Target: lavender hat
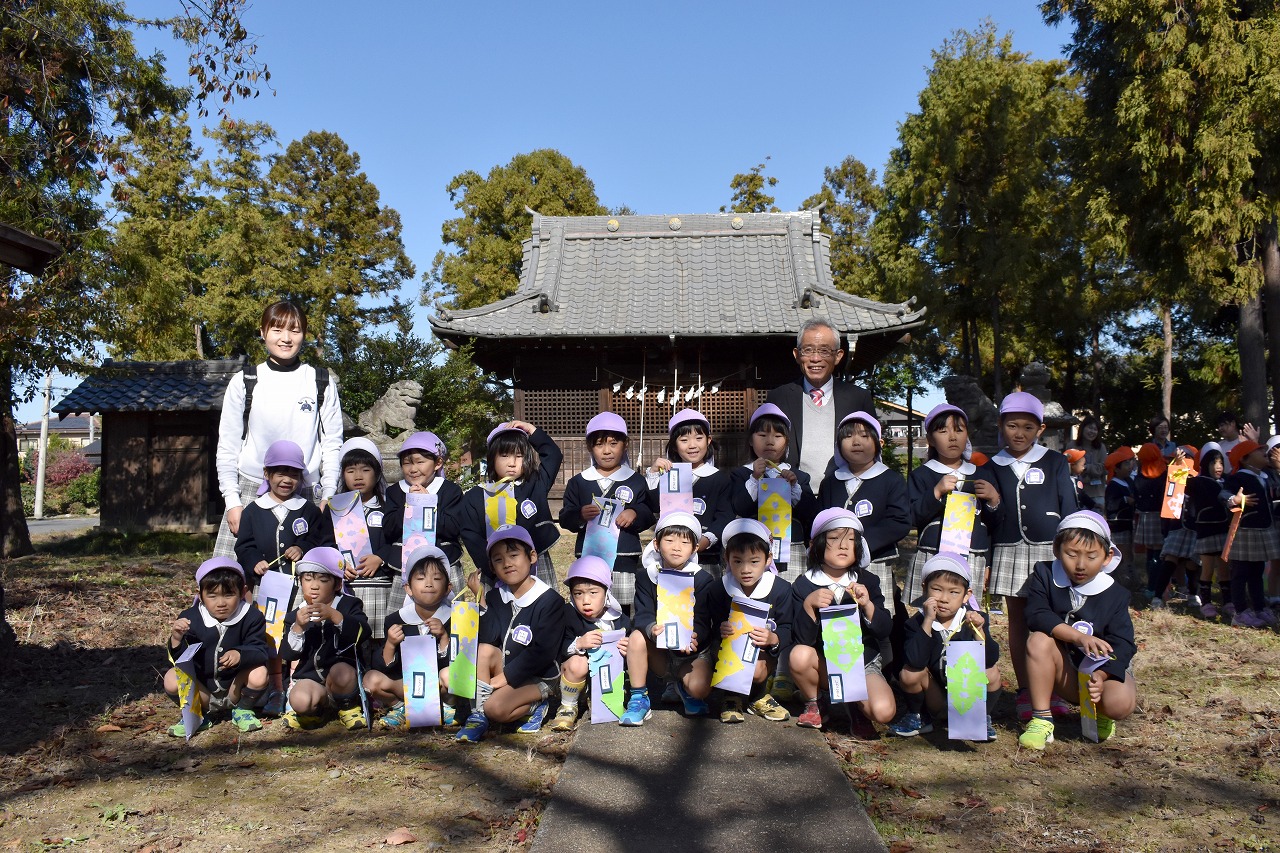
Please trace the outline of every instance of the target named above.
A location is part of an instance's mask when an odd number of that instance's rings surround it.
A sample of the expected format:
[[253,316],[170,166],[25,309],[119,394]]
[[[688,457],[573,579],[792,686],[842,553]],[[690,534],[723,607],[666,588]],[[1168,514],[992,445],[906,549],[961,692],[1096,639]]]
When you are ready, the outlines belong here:
[[603,412],[590,419],[586,427],[585,436],[589,439],[592,433],[599,432],[613,432],[624,436],[628,435],[626,422],[622,417],[612,412]]
[[940,571],[947,571],[961,576],[967,584],[972,584],[972,572],[967,560],[964,556],[950,552],[939,552],[924,562],[922,569],[922,582],[926,581],[933,574]]
[[233,558],[223,556],[221,557],[213,557],[201,563],[195,574],[195,580],[197,585],[209,574],[219,569],[229,569],[235,571],[243,578],[245,577],[244,571],[240,564]]
[[516,432],[524,434],[524,431],[519,428],[514,426],[509,422],[500,424],[491,431],[486,438],[486,445],[491,444],[497,436],[505,432]]
[[949,403],[942,403],[932,408],[926,416],[923,422],[923,429],[927,433],[934,420],[938,418],[950,413],[958,415],[967,425],[968,419],[968,415],[964,410],[959,407]]
[[1112,534],[1107,520],[1099,514],[1090,510],[1081,510],[1070,514],[1063,518],[1058,527],[1058,532],[1070,529],[1081,529],[1088,530],[1101,537],[1108,543],[1110,555],[1102,570],[1109,574],[1117,568],[1121,561],[1122,555],[1112,540]]
[[[450,564],[447,555],[436,546],[424,543],[413,550],[405,561],[401,576],[402,585],[407,585],[411,574],[414,568],[427,559],[437,559],[445,568]],[[449,582],[447,569],[445,573],[446,583]]]
[[296,572],[300,575],[307,572],[332,574],[340,579],[344,577],[342,554],[335,548],[326,546],[309,549],[296,564]]
[[[863,525],[856,515],[850,511],[839,507],[834,507],[819,512],[815,518],[811,530],[811,540],[822,534],[836,529],[849,528],[856,530],[861,538],[864,531]],[[864,568],[870,564],[870,551],[864,540],[861,547],[861,554],[858,565],[859,568]]]
[[750,418],[749,429],[753,427],[758,419],[769,414],[782,420],[789,431],[793,427],[787,415],[776,405],[772,403],[765,403],[756,409]]
[[398,452],[400,456],[413,451],[420,451],[435,456],[439,459],[443,459],[447,455],[444,443],[431,431],[421,431],[412,433],[405,441]]
[[668,428],[669,433],[673,433],[677,427],[684,423],[693,422],[697,422],[702,424],[706,427],[706,431],[710,434],[710,423],[708,418],[702,413],[696,409],[690,408],[685,408],[673,415],[669,421]]
[[1001,416],[1015,413],[1032,415],[1040,423],[1044,423],[1044,411],[1042,402],[1030,393],[1018,391],[1006,395],[1001,402],[999,412]]
[[268,448],[264,456],[263,468],[286,467],[306,472],[306,465],[303,452],[299,445],[294,442],[286,440],[279,440],[272,443]]
[[604,586],[607,590],[611,589],[612,583],[611,570],[607,563],[600,557],[587,555],[579,558],[571,564],[564,584],[570,586],[574,580],[585,580],[594,582]]
[[522,542],[532,550],[536,550],[530,534],[526,529],[518,525],[507,524],[499,527],[489,535],[486,544],[486,552],[490,551],[494,546],[503,541],[512,539]]

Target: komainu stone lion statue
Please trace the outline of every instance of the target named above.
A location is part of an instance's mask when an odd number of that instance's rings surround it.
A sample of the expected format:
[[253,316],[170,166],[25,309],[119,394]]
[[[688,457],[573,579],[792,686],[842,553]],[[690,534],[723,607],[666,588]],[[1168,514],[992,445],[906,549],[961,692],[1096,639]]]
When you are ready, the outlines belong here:
[[388,482],[397,482],[400,478],[397,452],[403,439],[402,435],[388,435],[388,426],[401,432],[414,430],[417,407],[421,401],[423,390],[418,382],[411,380],[402,380],[391,385],[381,398],[368,410],[360,414],[357,419],[358,428],[378,446],[381,452],[384,472]]
[[944,378],[941,382],[947,401],[965,411],[968,417],[969,438],[974,448],[989,454],[998,446],[998,410],[982,390],[974,377],[965,375],[954,375]]

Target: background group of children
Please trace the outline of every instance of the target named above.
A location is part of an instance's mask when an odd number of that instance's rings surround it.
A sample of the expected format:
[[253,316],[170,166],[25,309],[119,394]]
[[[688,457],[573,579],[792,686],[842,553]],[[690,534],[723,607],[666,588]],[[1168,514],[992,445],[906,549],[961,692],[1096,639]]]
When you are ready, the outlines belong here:
[[[399,453],[403,481],[387,486],[376,447],[360,438],[341,445],[339,492],[359,493],[373,552],[352,566],[333,546],[332,503],[323,509],[308,498],[309,457],[295,441],[275,440],[263,453],[263,484],[239,515],[234,558],[216,557],[198,571],[199,600],[173,624],[169,651],[176,658],[190,642],[203,642],[196,669],[210,708],[228,708],[241,731],[262,727],[254,711],[262,701],[292,729],[318,726],[329,707],[349,729],[365,725],[361,688],[386,708],[381,726],[407,728],[399,647],[406,637],[429,632],[438,639],[445,722],[454,718],[447,676],[449,620],[455,595],[481,599],[476,693],[457,738],[476,743],[493,724],[519,723],[521,731],[574,728],[592,664],[607,632],[620,630],[631,691],[620,724],[639,727],[651,716],[650,681],[690,715],[707,715],[718,643],[733,632],[728,619],[735,597],[767,608],[769,619],[748,638],[758,651],[749,695],[726,694],[719,703],[723,723],[741,722],[747,712],[775,722],[790,718],[783,703],[799,699],[799,726],[821,728],[832,707],[820,619],[824,607],[854,605],[862,627],[867,695],[853,719],[888,724],[891,733],[911,737],[945,721],[945,649],[952,640],[984,641],[989,702],[999,689],[998,650],[978,596],[1005,595],[1018,715],[1028,723],[1019,743],[1040,750],[1053,739],[1053,716],[1081,697],[1076,674],[1087,662],[1089,696],[1098,708],[1100,737],[1132,711],[1137,695],[1129,666],[1135,646],[1126,590],[1110,576],[1120,559],[1107,518],[1079,508],[1067,457],[1036,443],[1044,428],[1041,402],[1017,391],[1000,405],[1001,452],[977,465],[970,456],[966,413],[951,405],[937,406],[924,420],[930,458],[906,479],[883,464],[881,425],[871,413],[853,412],[838,424],[831,465],[819,486],[786,462],[792,424],[776,405],[761,405],[750,418],[747,464],[720,470],[709,420],[693,409],[672,417],[666,454],[643,473],[630,467],[626,424],[616,413],[600,413],[585,428],[593,465],[569,479],[558,520],[547,502],[563,456],[546,432],[522,421],[501,424],[487,437],[486,480],[465,492],[444,477],[445,445],[430,432],[408,435]],[[251,591],[266,571],[295,575],[301,600],[288,615],[278,651],[268,645]],[[666,571],[693,577],[692,633],[682,646],[672,646],[657,618],[659,576]],[[401,558],[400,535],[408,493],[437,495],[436,542]],[[978,507],[967,554],[940,552],[948,495],[974,494]],[[587,525],[602,512],[604,498],[617,502],[618,548],[614,563],[582,554]],[[792,504],[791,548],[781,552],[758,510],[765,480]],[[692,466],[694,511],[661,512],[658,483],[677,461]],[[562,527],[578,536],[562,597],[550,554]],[[900,594],[894,573],[899,543],[914,526],[920,542]],[[496,528],[488,516],[492,497],[511,499],[515,515]],[[460,559],[464,548],[477,570],[464,578]],[[176,676],[168,674],[164,686],[176,695]],[[906,697],[900,708],[890,682]]]

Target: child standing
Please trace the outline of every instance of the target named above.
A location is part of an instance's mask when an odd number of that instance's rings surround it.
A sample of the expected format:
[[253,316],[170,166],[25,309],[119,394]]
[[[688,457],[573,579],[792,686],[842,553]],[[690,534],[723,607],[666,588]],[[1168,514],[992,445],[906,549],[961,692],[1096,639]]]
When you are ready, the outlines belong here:
[[1131,557],[1135,503],[1131,478],[1136,457],[1130,446],[1123,446],[1108,455],[1106,462],[1108,480],[1104,499],[1106,516],[1112,532],[1112,541],[1122,552],[1122,565],[1127,566],[1131,564]]
[[[706,598],[708,589],[714,581],[713,576],[699,565],[694,556],[702,532],[696,517],[686,512],[671,512],[658,520],[653,541],[646,548],[642,558],[642,570],[637,576],[634,623],[647,643],[646,657],[648,666],[656,675],[669,677],[670,689],[677,693],[687,716],[704,716],[710,711],[705,699],[709,694],[715,644],[711,637]],[[664,628],[657,621],[657,594],[659,571],[679,572],[693,577],[693,630],[690,645],[680,650],[658,649],[657,638]],[[631,701],[648,711],[648,694],[645,690],[639,703],[634,692]],[[633,680],[633,690],[646,682]]]
[[[1020,717],[1029,718],[1032,708],[1027,686],[1026,657],[1027,630],[1024,586],[1035,563],[1052,558],[1052,545],[1059,520],[1076,510],[1075,491],[1064,455],[1036,443],[1044,428],[1042,402],[1027,392],[1012,392],[1000,404],[1000,431],[1004,447],[984,466],[998,488],[999,500],[987,504],[994,547],[989,594],[1005,596],[1009,623],[1009,653],[1019,687],[1016,703]],[[1056,709],[1065,714],[1067,706],[1059,704]]]
[[[461,564],[462,549],[459,537],[459,525],[463,493],[457,484],[445,478],[443,467],[448,454],[444,444],[432,431],[413,432],[404,442],[398,454],[402,478],[396,485],[387,489],[387,513],[396,517],[403,533],[404,511],[409,493],[428,494],[437,496],[436,515],[436,544],[447,555],[446,569],[452,589],[459,592],[464,586]],[[389,608],[394,611],[404,602],[404,590],[393,588],[389,601]]]
[[656,515],[660,514],[660,477],[670,469],[673,462],[684,462],[692,465],[694,509],[703,531],[698,544],[697,558],[701,565],[719,568],[721,550],[720,545],[723,528],[734,516],[730,495],[731,483],[729,473],[715,467],[716,445],[711,435],[710,421],[697,409],[682,409],[669,420],[669,435],[665,458],[656,459],[646,474],[650,508]]
[[564,601],[547,583],[533,574],[539,558],[529,531],[520,525],[502,525],[487,538],[489,567],[499,584],[488,591],[480,622],[475,706],[456,738],[459,742],[478,743],[493,723],[508,723],[527,717],[518,730],[523,733],[539,732],[560,675],[558,660],[564,632]]
[[565,488],[559,522],[561,527],[576,533],[575,557],[581,557],[588,522],[600,516],[602,508],[596,499],[613,499],[624,505],[616,518],[619,534],[616,558],[612,567],[612,593],[627,613],[634,599],[635,581],[641,550],[639,534],[654,524],[654,514],[649,506],[647,483],[643,475],[635,471],[629,464],[627,427],[624,419],[611,411],[594,416],[586,427],[585,439],[593,461],[592,466],[570,478]]
[[1229,495],[1224,493],[1225,457],[1220,445],[1209,441],[1200,451],[1200,468],[1197,476],[1190,478],[1187,484],[1185,495],[1190,508],[1192,522],[1196,536],[1196,549],[1201,561],[1199,591],[1200,602],[1189,600],[1189,606],[1199,606],[1202,617],[1213,619],[1219,615],[1219,608],[1213,602],[1212,588],[1216,576],[1220,594],[1220,602],[1224,606],[1231,600],[1228,575],[1221,556],[1230,522],[1230,516],[1224,503]]
[[241,514],[235,548],[236,555],[251,589],[257,586],[258,578],[269,569],[293,574],[295,564],[307,550],[325,544],[329,538],[321,511],[310,501],[297,493],[303,484],[304,462],[301,447],[290,441],[277,441],[269,447],[264,457],[265,490]]
[[898,543],[910,530],[909,501],[906,483],[902,475],[889,469],[881,460],[881,425],[871,414],[859,411],[847,415],[836,428],[835,467],[823,480],[819,489],[817,505],[820,510],[835,507],[850,510],[859,518],[865,531],[865,545],[870,551],[869,571],[876,575],[891,614],[897,610],[897,589],[893,574],[898,555]]
[[1161,567],[1161,554],[1164,544],[1164,529],[1160,514],[1166,482],[1167,462],[1157,445],[1149,442],[1140,447],[1137,454],[1138,475],[1134,480],[1135,515],[1133,541],[1135,553],[1144,559],[1147,578],[1147,584],[1144,594],[1153,607],[1158,608],[1164,606],[1163,585],[1160,590],[1154,589],[1163,574]]
[[1086,467],[1086,451],[1079,449],[1068,449],[1064,453],[1068,463],[1071,478],[1076,490],[1077,503],[1081,507],[1087,509],[1095,509],[1096,505],[1092,497],[1087,493],[1083,478]]
[[1280,544],[1273,524],[1272,507],[1262,472],[1267,463],[1264,449],[1255,442],[1245,439],[1228,454],[1234,471],[1225,480],[1228,507],[1240,506],[1239,490],[1244,490],[1243,510],[1236,536],[1229,554],[1234,626],[1262,628],[1275,624],[1275,618],[1267,607],[1263,586],[1263,574],[1267,561],[1280,558]]
[[837,507],[819,512],[813,523],[808,570],[793,585],[793,645],[790,656],[792,672],[798,691],[806,703],[796,725],[809,728],[821,728],[823,721],[819,705],[819,686],[826,673],[819,616],[820,608],[857,603],[864,639],[864,659],[868,699],[857,703],[863,714],[878,722],[889,723],[895,718],[896,706],[891,689],[881,673],[880,642],[888,637],[892,627],[892,619],[886,608],[876,575],[866,570],[870,562],[870,552],[863,539],[862,524],[853,513]]
[[527,422],[513,421],[499,425],[487,437],[486,471],[489,481],[475,486],[464,494],[460,524],[460,535],[476,569],[487,580],[493,580],[493,571],[486,548],[489,526],[486,517],[485,497],[495,495],[512,486],[516,505],[515,523],[528,532],[538,557],[534,575],[546,585],[555,583],[555,575],[550,550],[560,536],[548,504],[549,491],[558,474],[564,455],[548,433]]
[[1078,672],[1086,656],[1107,659],[1089,678],[1088,695],[1097,708],[1097,728],[1100,741],[1114,733],[1115,721],[1127,718],[1136,707],[1136,686],[1130,666],[1136,647],[1129,611],[1130,593],[1110,576],[1121,557],[1111,544],[1109,527],[1101,516],[1089,511],[1079,511],[1063,518],[1053,544],[1054,560],[1037,562],[1027,586],[1027,621],[1031,632],[1027,649],[1033,716],[1019,739],[1019,746],[1041,750],[1055,738],[1050,703],[1051,694],[1076,698],[1079,694]]
[[[907,482],[911,522],[918,531],[918,545],[908,573],[904,598],[911,599],[922,586],[924,563],[939,550],[947,496],[953,492],[970,492],[976,495],[980,506],[999,499],[999,493],[988,472],[965,457],[968,445],[967,416],[963,410],[951,404],[938,404],[926,415],[923,425],[928,445],[928,459],[912,471]],[[967,561],[978,589],[984,589],[990,548],[990,536],[984,516],[980,513],[974,520]]]
[[289,729],[314,729],[323,723],[323,713],[330,704],[336,708],[339,721],[348,731],[364,727],[366,720],[358,692],[357,665],[357,645],[369,635],[369,626],[359,598],[339,592],[343,577],[342,557],[335,547],[310,548],[297,563],[298,583],[304,603],[285,617],[281,657],[287,661],[297,661],[289,694],[290,709],[280,718]]
[[[627,634],[618,642],[618,649],[625,659],[632,685],[644,685],[647,675],[647,648],[642,634],[632,630],[632,624],[610,591],[615,575],[602,558],[594,556],[579,557],[570,567],[565,583],[570,588],[570,600],[567,605],[564,641],[564,659],[561,664],[560,687],[560,706],[550,727],[552,731],[565,732],[573,730],[578,717],[578,704],[590,673],[590,655],[603,644],[603,633],[620,629]],[[636,722],[628,722],[627,714],[632,712],[630,705],[619,722],[624,725],[640,725],[652,715],[646,706]]]
[[[266,630],[265,619],[257,607],[245,600],[246,584],[243,569],[229,557],[214,557],[202,563],[194,576],[199,591],[196,603],[182,612],[172,624],[167,650],[172,664],[194,643],[202,644],[195,658],[196,681],[206,716],[201,729],[207,728],[214,713],[230,708],[232,723],[243,733],[260,730],[263,726],[253,710],[268,684]],[[164,690],[175,701],[179,695],[177,670],[172,668],[164,675]],[[180,722],[168,728],[169,735],[186,738],[185,725]]]
[[793,581],[804,568],[808,527],[816,511],[816,503],[808,474],[785,463],[792,425],[786,415],[775,404],[765,403],[754,412],[750,420],[748,446],[750,462],[733,470],[731,474],[731,502],[736,517],[758,518],[758,502],[760,483],[763,478],[780,479],[789,485],[792,512],[791,548],[788,554],[779,554],[775,561],[778,572],[786,580]]
[[765,688],[781,656],[789,653],[791,645],[792,586],[777,574],[772,565],[769,531],[761,522],[751,519],[735,519],[724,528],[724,546],[725,570],[719,582],[708,585],[707,606],[712,631],[718,630],[721,642],[733,634],[733,628],[728,621],[734,598],[748,599],[764,606],[768,611],[766,626],[750,631],[749,642],[758,650],[752,681],[752,694],[745,700],[740,694],[726,694],[720,719],[723,724],[744,722],[744,709],[767,720],[779,722],[788,720],[790,715]]
[[[964,605],[975,600],[969,565],[963,556],[942,551],[930,557],[923,567],[923,598],[920,611],[907,621],[904,645],[905,664],[898,677],[905,694],[907,709],[888,729],[894,735],[908,737],[933,731],[932,717],[946,715],[946,652],[950,641],[979,641],[984,643],[989,711],[1001,684],[998,667],[999,647],[989,630],[989,616],[976,609],[969,609]],[[997,736],[989,712],[987,718],[987,741],[994,741]]]
[[347,440],[341,447],[343,485],[346,490],[359,493],[372,552],[360,558],[358,565],[345,567],[345,576],[352,593],[361,601],[375,640],[384,638],[383,624],[389,611],[389,599],[394,579],[400,574],[401,550],[400,544],[403,516],[388,511],[387,492],[379,448],[367,438],[359,437]]

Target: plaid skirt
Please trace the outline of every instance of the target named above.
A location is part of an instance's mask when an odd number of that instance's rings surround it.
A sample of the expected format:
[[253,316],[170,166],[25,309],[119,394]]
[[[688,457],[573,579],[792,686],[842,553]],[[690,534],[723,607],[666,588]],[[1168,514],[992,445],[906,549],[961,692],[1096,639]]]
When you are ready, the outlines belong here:
[[886,608],[892,613],[895,611],[894,594],[896,587],[893,570],[896,563],[896,557],[871,562],[866,569],[878,579],[881,592],[884,598]]
[[1249,528],[1241,527],[1237,531],[1228,559],[1233,562],[1263,562],[1280,558],[1280,539],[1274,527],[1260,528]]
[[559,592],[558,582],[549,549],[537,555],[539,556],[535,570],[535,575],[553,588]]
[[1036,562],[1054,560],[1052,543],[1037,544],[1033,545],[1024,541],[1012,544],[996,544],[993,549],[991,572],[988,589],[989,595],[1014,596],[1023,596],[1022,590],[1025,583],[1030,576]]
[[1206,554],[1220,555],[1226,540],[1226,533],[1221,533],[1208,537],[1196,539],[1196,553],[1201,555]]
[[1164,538],[1160,513],[1156,512],[1136,512],[1134,521],[1133,544],[1158,549],[1163,548]]
[[808,550],[802,542],[792,541],[787,564],[778,566],[779,576],[790,583],[794,583],[796,579],[808,569]]
[[[912,559],[909,568],[903,595],[904,600],[912,605],[923,597],[923,567],[926,561],[937,553],[918,549]],[[978,553],[970,552],[967,556],[972,578],[971,587],[980,597],[985,585],[985,576],[988,565],[987,552]]]
[[1133,538],[1131,529],[1122,531],[1114,531],[1112,534],[1112,543],[1119,546],[1128,546],[1132,544]]
[[[231,533],[224,511],[214,545],[213,556],[228,557],[235,558],[236,535]],[[247,477],[238,473],[239,495],[242,507],[255,499],[262,480],[254,480]]]
[[[615,567],[611,575],[611,592],[620,605],[627,607],[633,605],[636,583],[636,572],[643,570],[638,557],[628,555],[616,557],[614,564]],[[619,566],[623,566],[623,570],[619,570]]]
[[347,581],[353,595],[360,600],[369,623],[372,637],[376,639],[384,639],[384,624],[386,616],[390,612],[389,599],[393,586],[399,586],[401,591],[401,603],[403,603],[403,585],[394,584],[392,577],[383,575],[370,578]]
[[1162,552],[1165,557],[1173,557],[1191,559],[1196,558],[1200,552],[1196,546],[1196,536],[1193,530],[1185,527],[1173,531],[1166,537],[1163,547]]

